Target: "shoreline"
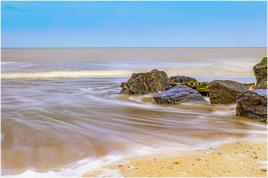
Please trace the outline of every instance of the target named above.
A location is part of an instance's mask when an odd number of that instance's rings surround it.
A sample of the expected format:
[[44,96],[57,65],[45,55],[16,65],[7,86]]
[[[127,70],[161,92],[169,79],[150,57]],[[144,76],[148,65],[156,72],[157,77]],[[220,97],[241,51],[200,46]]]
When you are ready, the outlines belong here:
[[125,161],[108,166],[101,169],[89,171],[82,176],[84,177],[111,176],[122,177],[180,177],[213,176],[217,177],[222,176],[230,176],[237,177],[242,176],[267,177],[267,141],[263,139],[254,141],[250,140],[237,141],[225,143],[216,146],[212,146],[207,149],[202,149],[180,153],[171,154],[169,153],[161,153],[145,156],[138,156],[126,159]]

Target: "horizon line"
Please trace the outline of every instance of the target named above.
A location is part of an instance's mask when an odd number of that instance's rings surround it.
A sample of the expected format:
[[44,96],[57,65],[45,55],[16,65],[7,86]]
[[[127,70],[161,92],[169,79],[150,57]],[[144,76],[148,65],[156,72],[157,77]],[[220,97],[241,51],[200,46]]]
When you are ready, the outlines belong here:
[[34,48],[38,49],[49,48],[53,48],[57,49],[62,48],[267,48],[267,46],[263,46],[249,47],[230,47],[226,46],[214,47],[209,46],[201,47],[194,47],[196,46],[192,47],[119,47],[121,46],[116,47],[102,46],[104,47],[99,46],[93,47],[47,47],[43,46],[45,47],[1,47],[1,49],[25,49]]

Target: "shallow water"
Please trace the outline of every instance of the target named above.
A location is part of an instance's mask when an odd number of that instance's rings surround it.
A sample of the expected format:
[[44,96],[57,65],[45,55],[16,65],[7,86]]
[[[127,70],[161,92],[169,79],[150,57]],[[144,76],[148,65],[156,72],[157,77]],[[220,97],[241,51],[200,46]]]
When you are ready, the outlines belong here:
[[[99,60],[94,60],[99,54],[97,50],[89,60],[84,60],[85,56],[73,56],[73,61],[61,59],[51,62],[50,58],[55,56],[52,51],[50,56],[46,54],[48,61],[36,59],[35,50],[25,50],[23,54],[13,49],[13,56],[6,52],[2,57],[2,101],[2,138],[2,174],[8,175],[21,174],[31,170],[37,172],[48,173],[48,171],[59,172],[68,171],[67,167],[71,164],[75,171],[66,174],[75,176],[82,174],[81,164],[88,165],[87,169],[108,163],[132,154],[148,154],[154,151],[167,150],[177,150],[194,149],[218,142],[253,137],[266,136],[266,125],[240,118],[235,116],[235,105],[196,105],[192,104],[170,105],[159,105],[153,102],[152,95],[138,96],[128,96],[120,95],[120,83],[126,80],[134,72],[148,71],[155,68],[167,71],[169,75],[179,74],[192,76],[201,81],[210,81],[214,79],[231,79],[246,83],[256,82],[252,73],[252,66],[265,55],[265,49],[254,49],[249,53],[249,49],[230,49],[228,56],[224,55],[228,49],[218,49],[211,54],[218,52],[219,58],[213,59],[206,50],[193,51],[189,54],[189,49],[174,49],[169,57],[164,49],[154,49],[163,55],[154,60],[143,53],[138,55],[144,56],[144,60],[133,60],[126,55],[120,55],[119,59],[108,59],[105,55]],[[178,58],[175,54],[183,53],[185,57]],[[24,56],[23,60],[19,60],[20,55]],[[206,52],[202,59],[198,57]],[[24,59],[28,54],[29,60]],[[164,55],[168,58],[163,61]],[[41,51],[40,58],[44,56]]]

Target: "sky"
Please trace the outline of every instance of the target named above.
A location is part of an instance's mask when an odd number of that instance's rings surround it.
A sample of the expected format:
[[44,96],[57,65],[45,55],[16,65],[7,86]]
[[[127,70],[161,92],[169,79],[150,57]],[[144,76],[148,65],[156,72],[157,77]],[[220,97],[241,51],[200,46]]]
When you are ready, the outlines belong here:
[[229,2],[215,2],[211,1],[201,2],[187,2],[183,1],[171,2],[80,2],[58,2],[29,2],[17,2],[7,1],[2,3],[1,10],[1,27],[2,35],[1,41],[2,47],[16,47],[20,48],[31,47],[266,47],[267,29],[266,2],[256,2],[258,1],[246,2],[237,1]]

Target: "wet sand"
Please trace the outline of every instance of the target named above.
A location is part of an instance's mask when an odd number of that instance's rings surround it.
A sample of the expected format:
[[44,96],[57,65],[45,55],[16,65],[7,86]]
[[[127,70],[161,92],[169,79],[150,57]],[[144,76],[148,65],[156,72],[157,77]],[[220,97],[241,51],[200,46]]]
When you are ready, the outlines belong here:
[[[151,156],[141,157],[137,157],[129,159],[124,164],[117,164],[104,169],[110,169],[121,174],[126,177],[183,177],[187,176],[191,177],[202,176],[230,176],[237,177],[244,176],[265,177],[267,174],[267,165],[265,162],[267,159],[267,143],[264,141],[254,142],[250,142],[236,142],[223,144],[217,147],[211,147],[206,150],[199,150],[182,154],[172,154],[174,155],[159,154]],[[86,177],[96,177],[104,173],[98,170],[96,171],[89,172],[84,175]]]

